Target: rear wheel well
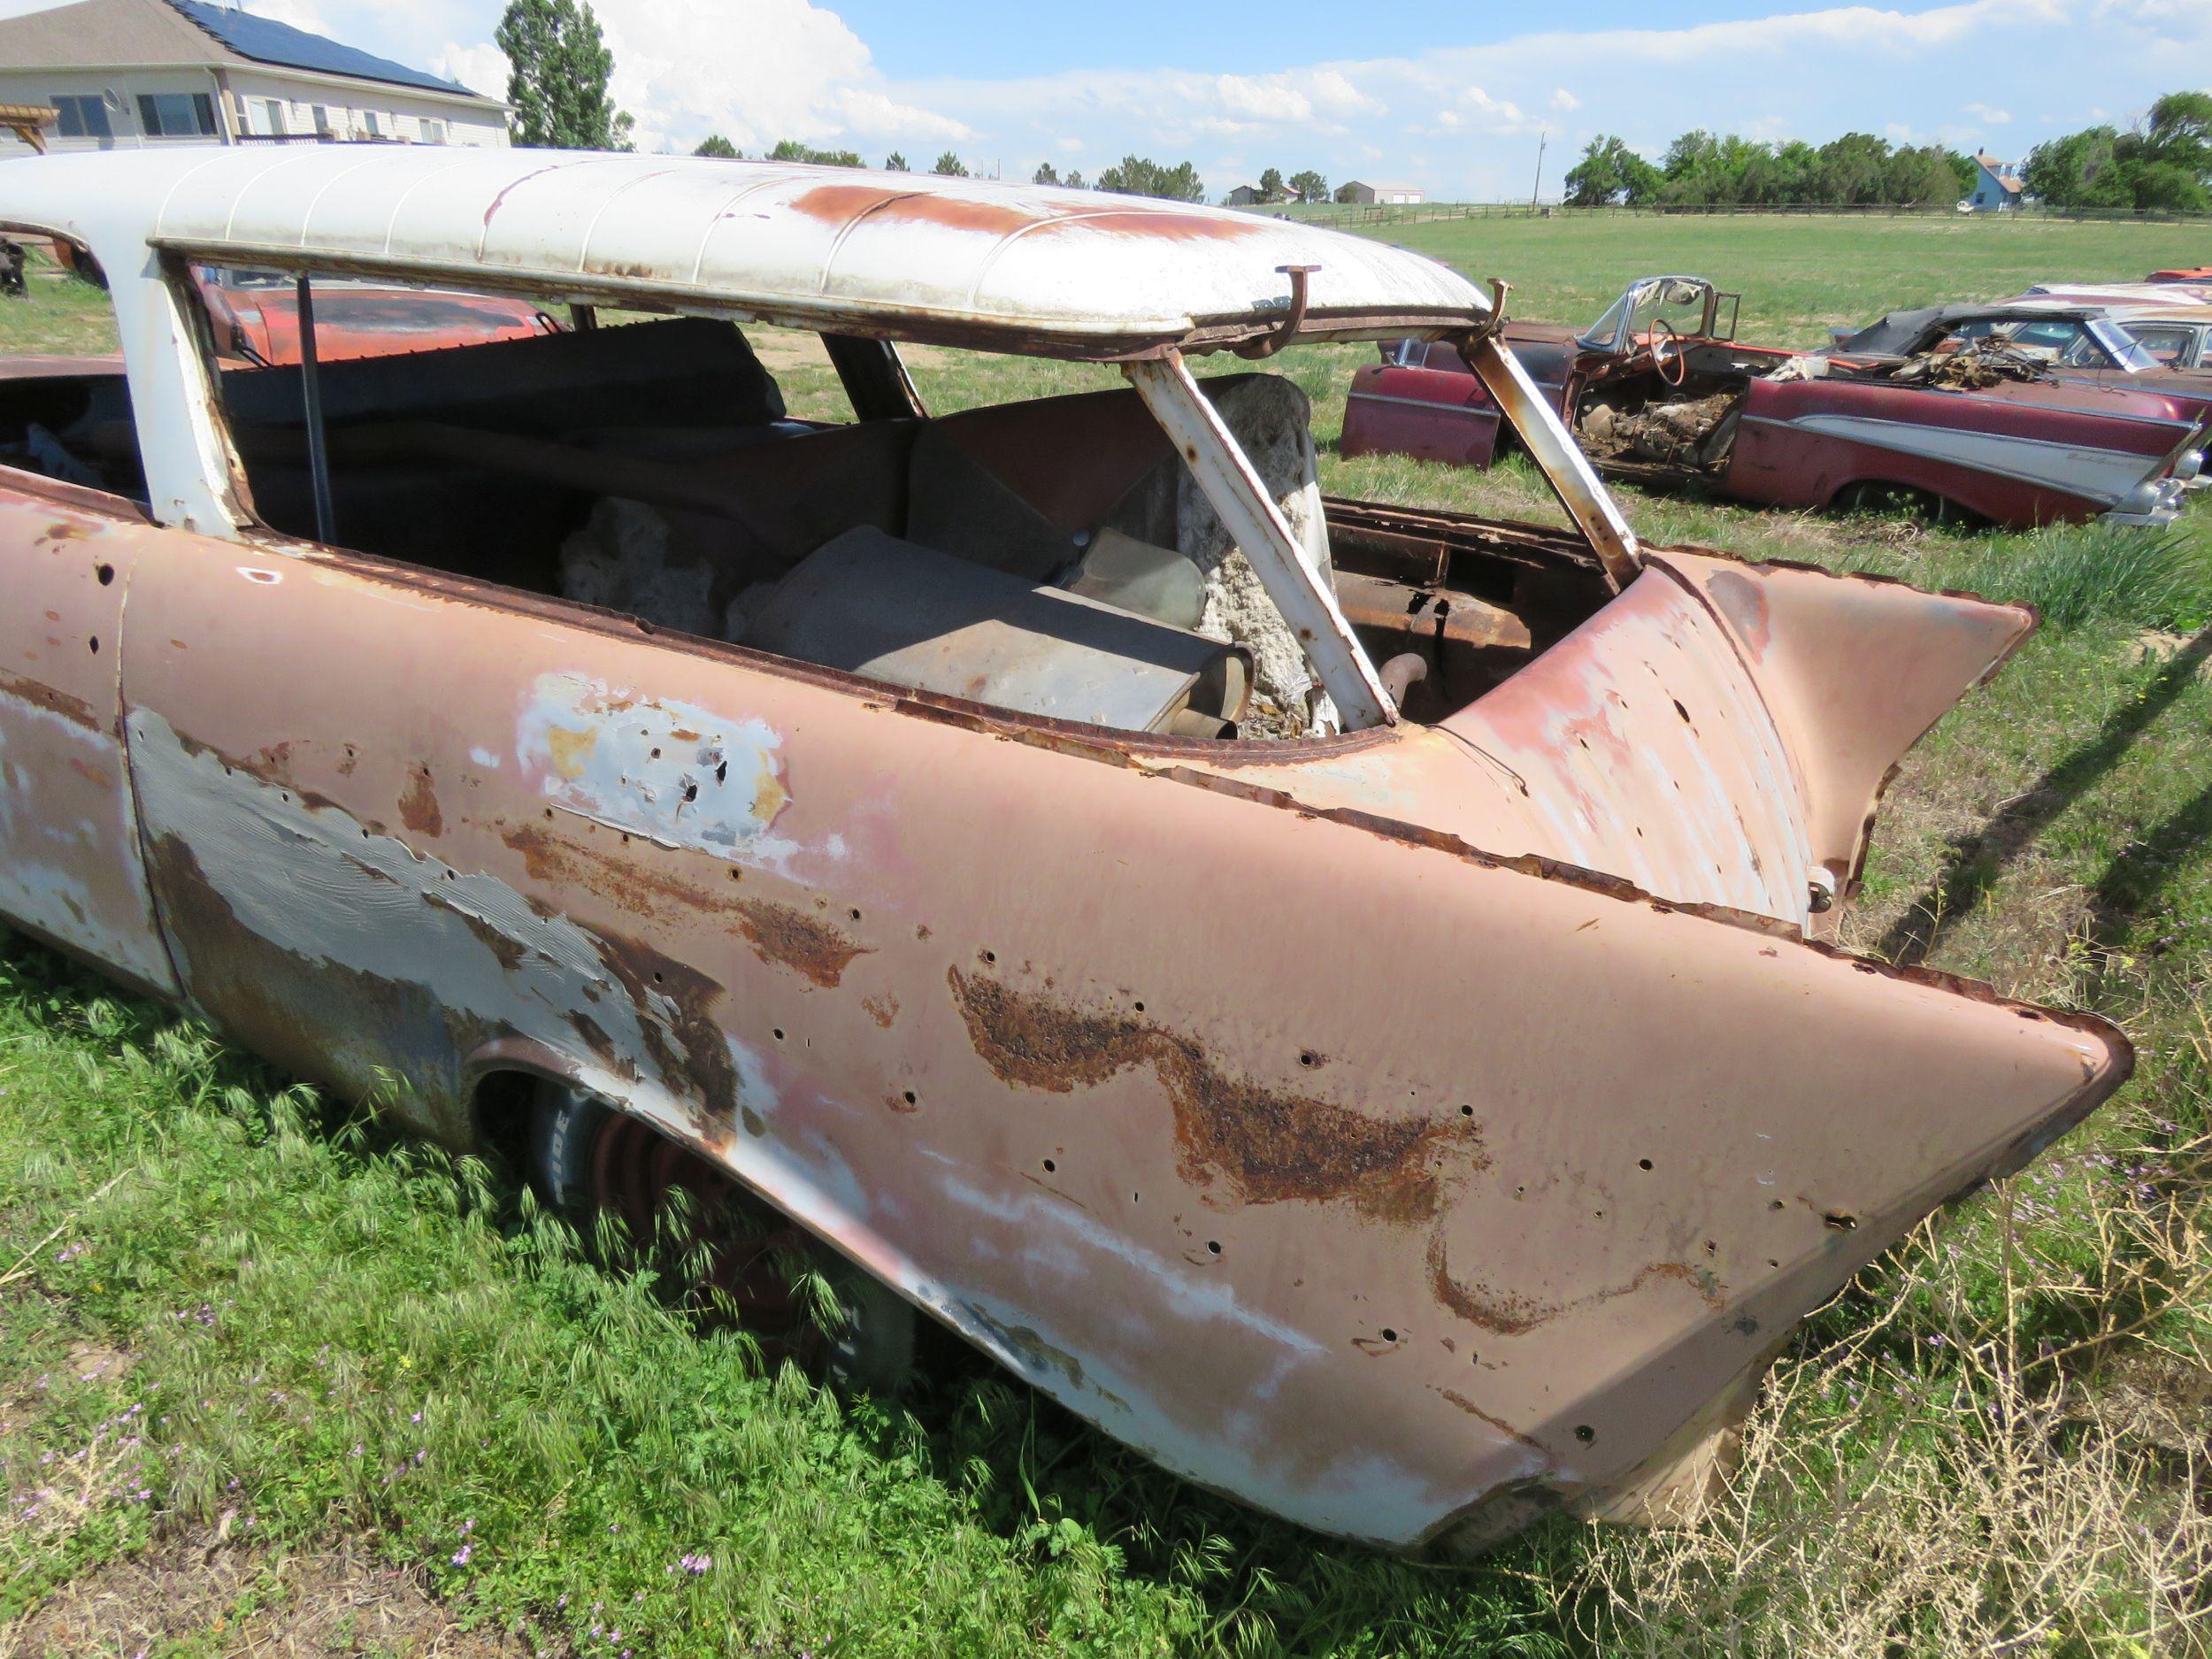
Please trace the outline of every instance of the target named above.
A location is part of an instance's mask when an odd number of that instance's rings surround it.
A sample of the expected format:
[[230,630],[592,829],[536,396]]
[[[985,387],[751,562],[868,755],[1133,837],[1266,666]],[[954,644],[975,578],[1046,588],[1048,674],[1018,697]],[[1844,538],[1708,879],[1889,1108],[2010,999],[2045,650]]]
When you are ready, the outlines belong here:
[[1978,514],[1924,487],[1877,479],[1861,479],[1839,486],[1830,498],[1829,508],[1838,512],[1901,515],[1935,525],[1973,526],[1985,522]]

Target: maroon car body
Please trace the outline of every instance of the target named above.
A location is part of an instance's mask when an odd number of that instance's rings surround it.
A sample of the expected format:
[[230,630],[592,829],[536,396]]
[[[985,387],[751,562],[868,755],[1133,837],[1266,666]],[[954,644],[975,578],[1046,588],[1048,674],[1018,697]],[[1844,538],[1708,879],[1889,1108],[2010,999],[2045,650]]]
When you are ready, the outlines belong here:
[[[1735,297],[1697,278],[1657,277],[1633,283],[1592,329],[1509,323],[1506,342],[1602,471],[1636,482],[1703,488],[1758,503],[1813,510],[1910,501],[2015,528],[2101,517],[2129,523],[2169,523],[2197,466],[2206,413],[2198,395],[2055,380],[1995,379],[1979,387],[1932,385],[1901,361],[1802,356],[1733,341]],[[1487,465],[1498,450],[1500,414],[1448,346],[1406,341],[1353,377],[1340,449],[1346,456],[1390,453],[1456,465]]]
[[[523,338],[560,330],[553,317],[526,301],[500,296],[328,279],[316,287],[315,303],[318,357],[326,361],[347,360]],[[193,275],[220,356],[266,366],[295,365],[301,361],[298,306],[293,280],[278,273],[232,267],[195,266]]]

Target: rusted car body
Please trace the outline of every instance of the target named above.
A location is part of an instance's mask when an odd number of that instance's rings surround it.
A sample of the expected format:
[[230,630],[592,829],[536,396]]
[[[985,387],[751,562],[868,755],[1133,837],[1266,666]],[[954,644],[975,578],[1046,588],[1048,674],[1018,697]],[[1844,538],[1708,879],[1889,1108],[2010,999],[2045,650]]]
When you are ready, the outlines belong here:
[[[296,1070],[459,1147],[480,1146],[518,1097],[542,1124],[588,1096],[640,1167],[710,1169],[1038,1387],[1188,1478],[1313,1527],[1400,1549],[1466,1553],[1548,1511],[1648,1516],[1705,1490],[1765,1368],[1803,1317],[1944,1201],[2027,1162],[2124,1080],[2131,1051],[2110,1025],[1834,948],[1883,784],[1901,753],[2028,634],[2025,609],[1637,541],[1509,352],[1479,289],[1416,256],[1297,224],[1090,193],[681,157],[394,150],[67,157],[0,166],[0,222],[88,243],[111,274],[128,376],[0,382],[0,440],[36,404],[64,449],[98,458],[99,488],[1,470],[0,915]],[[1416,335],[1463,349],[1569,510],[1570,531],[1318,499],[1295,388],[1263,372],[1194,380],[1192,357]],[[669,311],[667,320],[298,369],[222,369],[190,319],[196,261]],[[1093,363],[1125,387],[928,419],[899,372],[898,340]],[[582,603],[556,569],[614,499],[656,505],[655,589]],[[790,422],[738,324],[818,332],[856,405],[849,426]],[[1254,633],[1167,624],[1194,526],[1216,541]],[[1312,679],[1303,735],[1260,736],[1238,675],[1261,672],[1279,626]],[[715,625],[656,622],[693,557]]]
[[[1509,322],[1504,338],[1607,475],[1661,487],[1699,487],[1760,504],[1821,509],[1910,500],[2010,527],[2094,518],[2154,525],[2170,522],[2200,459],[2205,406],[2188,388],[2131,383],[2127,390],[2072,382],[2039,365],[2022,373],[1946,374],[1924,355],[1893,360],[1747,346],[1733,340],[1737,298],[1695,277],[1655,277],[1634,282],[1591,329]],[[1341,444],[1345,454],[1392,453],[1479,467],[1494,455],[1501,426],[1492,401],[1448,343],[1406,340],[1354,376]]]

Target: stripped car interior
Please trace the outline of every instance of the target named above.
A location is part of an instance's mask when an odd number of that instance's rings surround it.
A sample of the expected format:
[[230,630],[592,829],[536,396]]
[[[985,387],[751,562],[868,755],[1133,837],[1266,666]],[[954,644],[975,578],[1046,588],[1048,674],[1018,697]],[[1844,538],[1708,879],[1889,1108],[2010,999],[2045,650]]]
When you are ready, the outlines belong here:
[[[706,158],[320,148],[70,157],[0,165],[0,223],[82,246],[109,275],[125,366],[0,378],[0,556],[23,603],[0,621],[0,915],[321,1085],[459,1148],[497,1144],[522,1112],[535,1179],[619,1206],[672,1184],[727,1183],[861,1284],[847,1376],[874,1380],[926,1317],[1166,1467],[1309,1527],[1402,1550],[1463,1556],[1555,1510],[1620,1519],[1678,1515],[1713,1487],[1763,1371],[1806,1316],[1943,1202],[2030,1160],[2128,1075],[2128,1044],[2109,1025],[1836,948],[1883,786],[1901,754],[2028,635],[2025,608],[1639,541],[1514,353],[1482,288],[1416,255],[1293,222],[1087,192]],[[1414,339],[1467,364],[1559,499],[1564,528],[1323,497],[1302,392],[1266,360],[1291,344]],[[334,278],[519,298],[561,325],[530,336],[324,364],[314,352],[313,284]],[[1101,389],[936,416],[922,408],[901,344],[1093,364]],[[190,290],[196,265],[285,273],[298,285],[300,362],[226,364]],[[818,335],[853,419],[793,419],[758,348],[769,329]]]

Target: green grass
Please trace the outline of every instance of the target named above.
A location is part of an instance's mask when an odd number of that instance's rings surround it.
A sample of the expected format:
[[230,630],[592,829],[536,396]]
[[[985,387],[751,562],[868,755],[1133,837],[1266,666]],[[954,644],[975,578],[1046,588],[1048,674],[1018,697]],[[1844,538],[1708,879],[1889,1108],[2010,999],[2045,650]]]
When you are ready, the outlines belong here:
[[1976,216],[1875,218],[1762,217],[1568,217],[1459,220],[1379,227],[1365,234],[1446,262],[1477,278],[1502,277],[1513,285],[1508,312],[1533,319],[1588,324],[1636,277],[1657,273],[1700,274],[1743,296],[1739,337],[1747,342],[1802,349],[1824,344],[1829,326],[1863,324],[1891,310],[1951,300],[2006,297],[2041,280],[2131,280],[2178,262],[2200,263],[2207,233],[2202,225],[2133,225]]
[[[1898,521],[1771,513],[1629,493],[1624,505],[1646,538],[1859,568],[2037,603],[2047,626],[1909,758],[1887,796],[1850,943],[2121,1020],[2143,1056],[2129,1090],[2005,1191],[1979,1196],[1879,1263],[1790,1351],[1755,1417],[1747,1469],[1699,1528],[1645,1536],[1555,1523],[1470,1571],[1417,1568],[1299,1532],[1191,1489],[981,1367],[943,1372],[908,1407],[849,1404],[755,1365],[741,1336],[676,1318],[650,1279],[589,1267],[506,1174],[409,1145],[19,941],[0,961],[0,1656],[47,1640],[38,1619],[163,1535],[227,1540],[274,1561],[342,1539],[419,1575],[462,1623],[525,1630],[523,1651],[657,1654],[1604,1654],[2149,1655],[2205,1650],[2184,1620],[2207,1606],[2203,1448],[2212,1431],[2212,1252],[2205,1137],[2212,1115],[2212,512],[2202,501],[2169,539],[2087,530],[1976,536]],[[1766,272],[1776,329],[1849,317],[1933,295],[1895,290],[1913,258],[1957,292],[2001,291],[2014,274],[2131,274],[2182,257],[2157,228],[1735,220],[1527,224],[1508,269],[1536,292],[1608,294],[1617,276],[1660,266]],[[1517,518],[1557,518],[1547,490],[1522,462],[1480,474],[1333,454],[1343,385],[1363,349],[1302,349],[1275,361],[1314,396],[1327,488]],[[940,409],[1117,382],[1112,373],[924,352],[916,378]],[[796,409],[833,413],[828,372],[786,342],[768,347]],[[50,298],[0,308],[0,342],[50,339]],[[1676,232],[1705,238],[1705,258],[1654,242]],[[219,1652],[212,1624],[173,1652]]]

